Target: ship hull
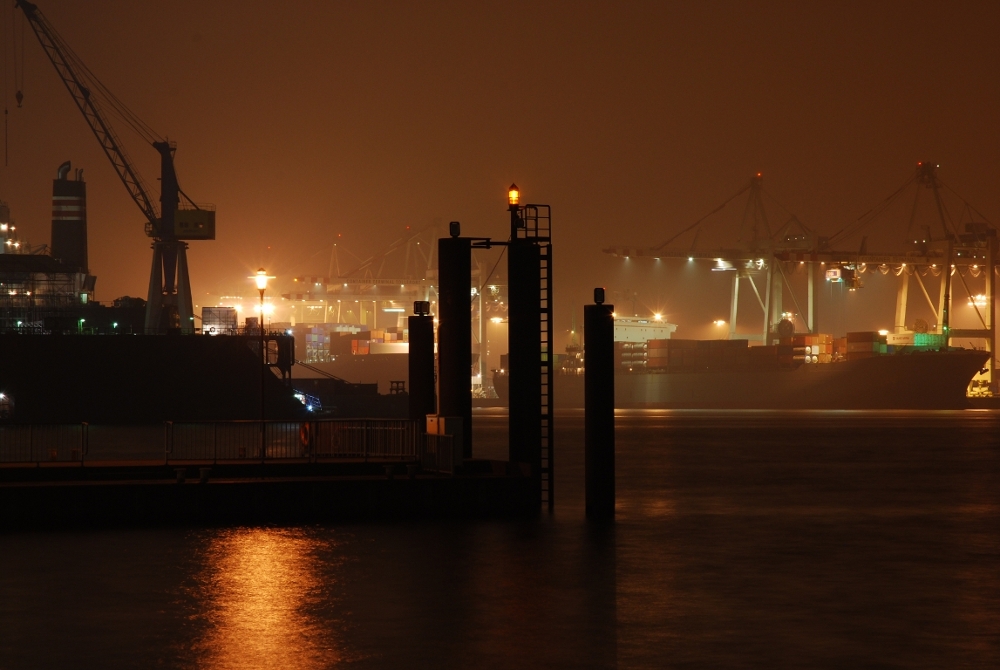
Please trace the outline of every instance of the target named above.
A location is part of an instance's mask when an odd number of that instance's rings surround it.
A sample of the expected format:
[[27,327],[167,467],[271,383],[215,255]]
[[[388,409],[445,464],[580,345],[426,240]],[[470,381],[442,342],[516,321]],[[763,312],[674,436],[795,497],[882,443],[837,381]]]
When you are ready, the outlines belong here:
[[[620,408],[726,409],[961,409],[970,407],[965,392],[973,375],[986,364],[990,354],[982,351],[959,350],[943,352],[931,351],[881,356],[837,363],[799,366],[795,368],[768,367],[641,372],[618,374],[615,380],[615,407]],[[555,375],[554,404],[556,408],[583,408],[584,384],[582,375]],[[501,398],[506,398],[506,378],[497,375],[493,381]]]

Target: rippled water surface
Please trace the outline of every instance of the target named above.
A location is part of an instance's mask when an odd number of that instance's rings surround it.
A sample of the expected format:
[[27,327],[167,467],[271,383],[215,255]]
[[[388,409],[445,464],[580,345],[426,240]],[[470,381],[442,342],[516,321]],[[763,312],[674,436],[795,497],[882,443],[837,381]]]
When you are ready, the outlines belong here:
[[[582,413],[560,414],[557,423],[557,509],[532,521],[379,523],[320,526],[38,532],[0,535],[0,668],[71,667],[165,667],[220,668],[439,667],[1000,667],[1000,413],[815,412],[625,412],[618,415],[618,520],[613,529],[590,527],[583,518]],[[506,416],[485,411],[476,415],[477,456],[505,454]]]

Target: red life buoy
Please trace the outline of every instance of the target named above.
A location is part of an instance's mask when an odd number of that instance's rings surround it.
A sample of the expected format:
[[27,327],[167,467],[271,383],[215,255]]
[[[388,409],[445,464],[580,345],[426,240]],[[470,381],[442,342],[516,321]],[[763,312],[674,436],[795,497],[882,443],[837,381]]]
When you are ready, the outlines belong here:
[[308,422],[304,422],[300,425],[299,436],[300,444],[302,447],[304,452],[308,452],[311,439],[311,432],[310,425]]

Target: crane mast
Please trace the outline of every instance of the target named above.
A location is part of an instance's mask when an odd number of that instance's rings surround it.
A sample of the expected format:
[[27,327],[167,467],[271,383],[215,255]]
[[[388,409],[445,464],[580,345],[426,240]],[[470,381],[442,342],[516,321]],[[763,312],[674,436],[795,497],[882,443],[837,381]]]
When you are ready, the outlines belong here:
[[[135,118],[143,134],[160,156],[160,207],[158,212],[140,175],[133,165],[88,82],[94,79],[33,2],[17,0],[42,47],[132,199],[146,218],[145,231],[152,240],[153,257],[147,299],[145,327],[147,333],[159,333],[179,330],[183,333],[192,333],[194,329],[194,316],[186,254],[187,246],[186,239],[215,239],[215,211],[211,206],[197,205],[189,201],[191,207],[181,208],[180,190],[174,167],[175,143],[162,140]],[[111,95],[112,104],[125,113],[125,118],[135,117]]]

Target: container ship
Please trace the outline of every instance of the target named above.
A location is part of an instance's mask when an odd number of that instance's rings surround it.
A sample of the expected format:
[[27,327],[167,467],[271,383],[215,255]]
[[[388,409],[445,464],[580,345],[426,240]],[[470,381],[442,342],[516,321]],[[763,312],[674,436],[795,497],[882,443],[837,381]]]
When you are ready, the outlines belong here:
[[[856,332],[839,339],[823,334],[786,337],[769,346],[750,346],[747,340],[650,339],[643,342],[616,342],[616,408],[733,409],[963,409],[970,406],[966,394],[971,379],[985,367],[990,355],[987,351],[945,347],[943,334],[907,333],[894,337],[891,345],[885,332]],[[554,392],[555,406],[565,408],[583,407],[583,356],[575,347],[556,369]],[[506,370],[496,370],[492,381],[500,397],[506,399],[508,390]]]

